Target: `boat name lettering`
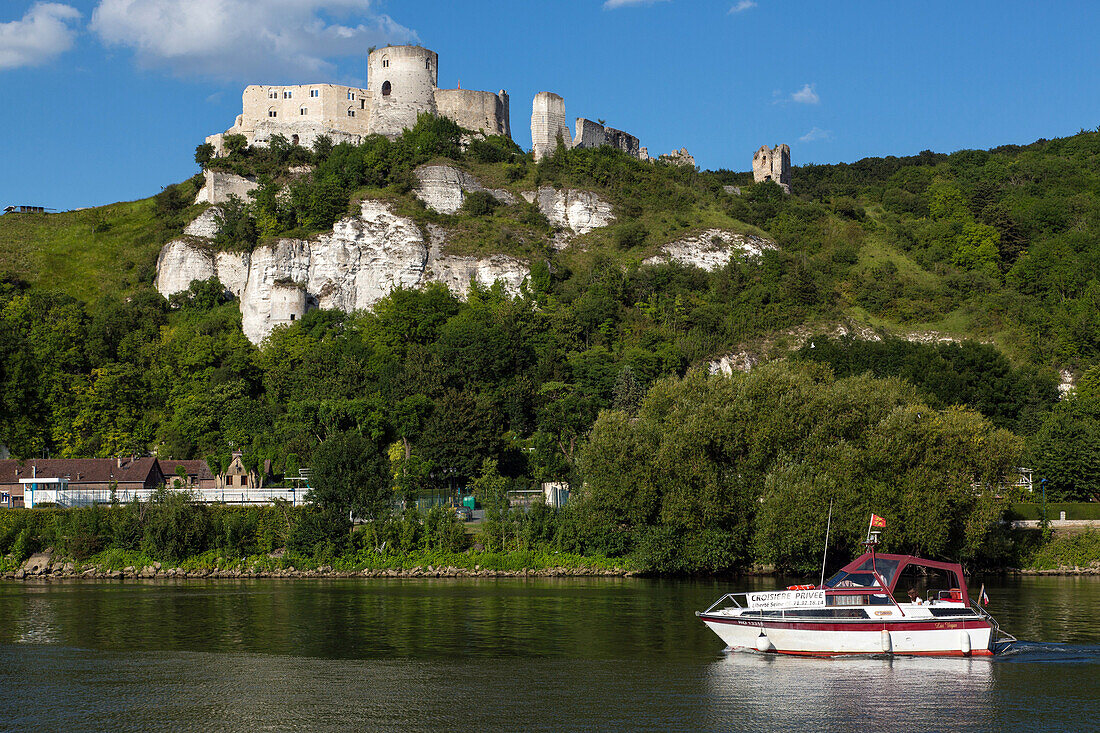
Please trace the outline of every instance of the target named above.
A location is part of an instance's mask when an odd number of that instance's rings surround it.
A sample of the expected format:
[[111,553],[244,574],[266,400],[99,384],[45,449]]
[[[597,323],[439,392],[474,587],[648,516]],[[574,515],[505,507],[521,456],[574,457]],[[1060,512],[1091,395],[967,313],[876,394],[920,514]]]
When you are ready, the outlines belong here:
[[800,590],[797,591],[754,592],[748,594],[748,603],[750,609],[768,609],[806,607],[825,607],[825,590]]

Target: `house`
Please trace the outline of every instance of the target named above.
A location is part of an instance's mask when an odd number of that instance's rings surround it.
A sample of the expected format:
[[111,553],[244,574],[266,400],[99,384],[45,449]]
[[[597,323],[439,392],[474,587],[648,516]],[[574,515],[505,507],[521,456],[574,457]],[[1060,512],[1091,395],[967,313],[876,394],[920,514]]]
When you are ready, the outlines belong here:
[[[166,481],[156,458],[119,457],[98,459],[14,459],[0,460],[0,506],[17,507],[32,507],[36,503],[48,502],[68,506],[110,501],[112,496],[120,501],[128,501],[133,497],[145,498]],[[42,492],[37,502],[33,499],[36,491]]]
[[205,460],[192,460],[158,459],[167,487],[200,492],[218,488],[218,478],[211,470]]
[[243,462],[243,453],[235,450],[232,455],[232,459],[226,470],[215,478],[215,489],[233,489],[262,488],[262,479],[256,471],[247,469]]

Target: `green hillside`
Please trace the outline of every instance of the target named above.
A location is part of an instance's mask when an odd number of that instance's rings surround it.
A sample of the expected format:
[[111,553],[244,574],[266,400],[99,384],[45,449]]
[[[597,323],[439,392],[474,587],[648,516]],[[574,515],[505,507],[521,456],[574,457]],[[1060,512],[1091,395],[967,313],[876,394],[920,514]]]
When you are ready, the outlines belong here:
[[[201,145],[196,158],[206,166],[257,176],[261,184],[253,200],[226,207],[217,246],[245,250],[277,235],[308,236],[326,230],[364,197],[386,198],[401,214],[448,229],[454,252],[514,254],[531,262],[532,278],[521,296],[475,286],[464,300],[439,287],[393,293],[368,314],[315,311],[254,347],[241,333],[239,310],[216,282],[197,283],[168,303],[150,287],[156,252],[201,209],[190,205],[196,180],[170,187],[153,199],[68,214],[0,217],[0,438],[15,455],[102,456],[134,451],[226,462],[231,448],[244,448],[251,466],[270,459],[278,472],[324,460],[351,444],[390,456],[396,490],[409,499],[477,478],[494,487],[497,473],[518,487],[551,480],[590,481],[564,526],[543,528],[576,552],[641,553],[656,568],[670,546],[683,549],[682,569],[737,566],[763,559],[799,567],[801,549],[780,546],[782,519],[760,499],[840,496],[854,515],[879,499],[911,517],[952,517],[941,533],[906,532],[907,551],[986,557],[999,505],[971,501],[972,486],[1008,481],[1013,465],[1033,467],[1053,498],[1082,501],[1100,495],[1100,145],[1098,132],[1018,146],[795,168],[792,196],[743,172],[710,172],[637,161],[609,148],[558,152],[537,164],[508,140],[493,137],[461,149],[461,130],[445,120],[425,117],[397,141],[372,136],[359,146],[318,144],[312,151],[280,142],[214,160]],[[431,213],[412,194],[415,166],[434,161],[460,166],[488,185],[518,192],[546,185],[595,191],[613,204],[616,222],[554,249],[555,232],[536,207],[473,195],[453,217]],[[663,244],[712,226],[765,236],[779,247],[712,272],[675,264],[641,267]],[[791,362],[715,387],[695,373],[731,350]],[[1059,368],[1080,376],[1077,395],[1058,402]],[[841,325],[878,330],[883,341],[831,337]],[[715,550],[736,540],[738,553]]]

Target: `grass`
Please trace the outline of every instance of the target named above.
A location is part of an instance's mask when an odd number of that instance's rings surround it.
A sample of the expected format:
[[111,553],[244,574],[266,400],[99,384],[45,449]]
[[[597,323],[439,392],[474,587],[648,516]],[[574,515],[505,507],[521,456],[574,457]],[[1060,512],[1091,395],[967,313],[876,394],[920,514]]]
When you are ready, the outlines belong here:
[[[55,214],[7,214],[0,217],[0,274],[17,277],[40,289],[60,291],[86,302],[95,302],[107,294],[124,294],[153,280],[157,255],[165,242],[180,233],[182,227],[168,224],[156,216],[153,198]],[[188,221],[202,211],[200,206],[187,209],[182,216],[182,221]]]

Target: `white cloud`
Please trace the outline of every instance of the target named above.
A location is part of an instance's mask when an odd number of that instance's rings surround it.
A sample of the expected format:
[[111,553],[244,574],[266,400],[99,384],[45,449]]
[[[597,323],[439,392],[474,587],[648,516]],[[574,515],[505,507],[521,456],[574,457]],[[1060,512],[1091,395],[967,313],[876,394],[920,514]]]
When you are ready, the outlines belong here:
[[802,104],[818,104],[820,100],[812,85],[807,83],[803,88],[791,95],[790,101]]
[[827,141],[832,139],[832,135],[831,131],[822,129],[815,126],[808,132],[799,138],[799,142]]
[[0,24],[0,70],[43,64],[71,48],[76,34],[75,22],[81,18],[81,13],[75,8],[67,4],[39,2],[32,6],[20,20]]
[[668,0],[605,0],[603,5],[604,9],[615,9],[625,7],[647,5],[651,5],[657,2],[663,2]]
[[757,7],[757,3],[753,0],[741,0],[730,8],[729,14],[735,14]]
[[[259,82],[280,80],[313,81],[332,74],[332,58],[365,55],[369,46],[416,40],[416,33],[394,22],[389,16],[371,11],[372,0],[101,0],[94,12],[90,27],[104,43],[131,48],[142,66],[167,69],[179,76],[199,76]],[[353,24],[336,23],[334,16]]]

